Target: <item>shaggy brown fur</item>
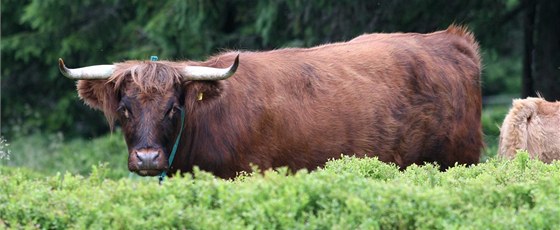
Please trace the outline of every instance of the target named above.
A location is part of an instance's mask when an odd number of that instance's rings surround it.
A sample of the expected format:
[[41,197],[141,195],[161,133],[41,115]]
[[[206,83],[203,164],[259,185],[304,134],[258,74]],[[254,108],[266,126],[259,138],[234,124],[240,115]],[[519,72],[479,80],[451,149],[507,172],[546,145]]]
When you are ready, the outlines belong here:
[[531,157],[536,158],[548,163],[554,160],[560,160],[560,102],[548,102],[541,98],[514,99],[513,105],[503,122],[501,129],[498,155],[508,158],[513,158],[519,149],[528,151]]
[[[444,169],[457,163],[464,164],[477,164],[483,143],[480,121],[481,112],[480,61],[477,44],[472,35],[462,27],[451,26],[446,30],[428,34],[401,33],[363,35],[349,42],[328,44],[312,48],[293,48],[262,52],[241,52],[239,66],[236,73],[228,79],[220,81],[181,81],[179,69],[186,65],[224,68],[232,64],[237,52],[229,52],[215,56],[204,62],[165,62],[133,61],[117,64],[117,71],[109,81],[83,80],[78,83],[78,91],[82,99],[92,107],[103,110],[111,123],[115,118],[122,123],[130,153],[140,146],[160,146],[167,156],[179,122],[177,116],[166,116],[170,104],[176,104],[185,109],[187,116],[179,150],[170,171],[191,171],[194,164],[223,178],[232,178],[237,172],[250,170],[250,163],[264,169],[273,167],[286,166],[294,170],[305,168],[312,170],[323,165],[329,159],[338,158],[342,154],[362,156],[377,156],[382,161],[394,163],[401,167],[428,162],[437,162]],[[129,105],[132,116],[126,119],[119,107],[124,101]],[[174,118],[167,123],[165,116]],[[133,144],[143,142],[136,139],[143,139],[144,145]],[[197,100],[202,93],[204,100]]]

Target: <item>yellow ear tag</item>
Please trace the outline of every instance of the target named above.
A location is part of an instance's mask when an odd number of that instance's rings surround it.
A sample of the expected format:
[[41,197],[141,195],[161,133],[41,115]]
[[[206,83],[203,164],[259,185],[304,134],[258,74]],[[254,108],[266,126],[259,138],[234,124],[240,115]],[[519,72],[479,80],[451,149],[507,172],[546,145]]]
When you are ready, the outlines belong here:
[[199,92],[197,99],[199,101],[201,101],[203,98],[203,93],[201,92]]

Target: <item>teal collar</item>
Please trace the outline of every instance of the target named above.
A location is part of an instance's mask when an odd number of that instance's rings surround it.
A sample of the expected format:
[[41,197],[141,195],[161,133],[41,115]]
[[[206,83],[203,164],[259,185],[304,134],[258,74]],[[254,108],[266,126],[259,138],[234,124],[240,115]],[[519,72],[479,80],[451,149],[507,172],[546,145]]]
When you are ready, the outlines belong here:
[[[179,141],[181,137],[184,126],[185,113],[184,109],[180,109],[181,113],[181,128],[179,133],[177,137],[176,138],[173,148],[168,160],[168,169],[170,169],[177,151],[179,143]],[[167,171],[165,171],[161,173],[159,177],[159,183],[161,184],[163,181],[167,173]]]

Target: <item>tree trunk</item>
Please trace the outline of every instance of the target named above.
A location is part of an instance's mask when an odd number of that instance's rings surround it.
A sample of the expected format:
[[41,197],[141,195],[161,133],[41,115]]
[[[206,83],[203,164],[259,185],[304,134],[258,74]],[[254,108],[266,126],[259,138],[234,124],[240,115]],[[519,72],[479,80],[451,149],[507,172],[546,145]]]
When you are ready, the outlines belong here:
[[527,5],[524,14],[523,22],[524,24],[524,40],[523,61],[522,90],[521,95],[523,99],[529,96],[535,96],[536,94],[534,89],[533,80],[533,65],[534,35],[535,11],[536,6],[536,2],[533,0],[524,0]]
[[560,29],[557,28],[560,24],[560,1],[556,0],[538,0],[536,9],[537,9],[535,24],[535,37],[534,76],[534,84],[535,90],[541,93],[544,97],[546,99],[550,101],[560,100]]

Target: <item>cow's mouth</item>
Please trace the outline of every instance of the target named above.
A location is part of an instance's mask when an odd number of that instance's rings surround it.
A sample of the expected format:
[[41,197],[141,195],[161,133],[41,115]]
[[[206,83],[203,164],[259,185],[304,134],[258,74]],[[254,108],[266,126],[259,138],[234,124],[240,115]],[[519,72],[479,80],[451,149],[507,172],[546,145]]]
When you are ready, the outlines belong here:
[[148,169],[141,169],[134,172],[141,176],[156,176],[160,175],[163,171],[162,170]]
[[132,150],[129,156],[129,160],[128,167],[130,171],[135,173],[141,176],[157,176],[168,169],[167,162],[168,162],[167,158],[161,148],[141,148]]

